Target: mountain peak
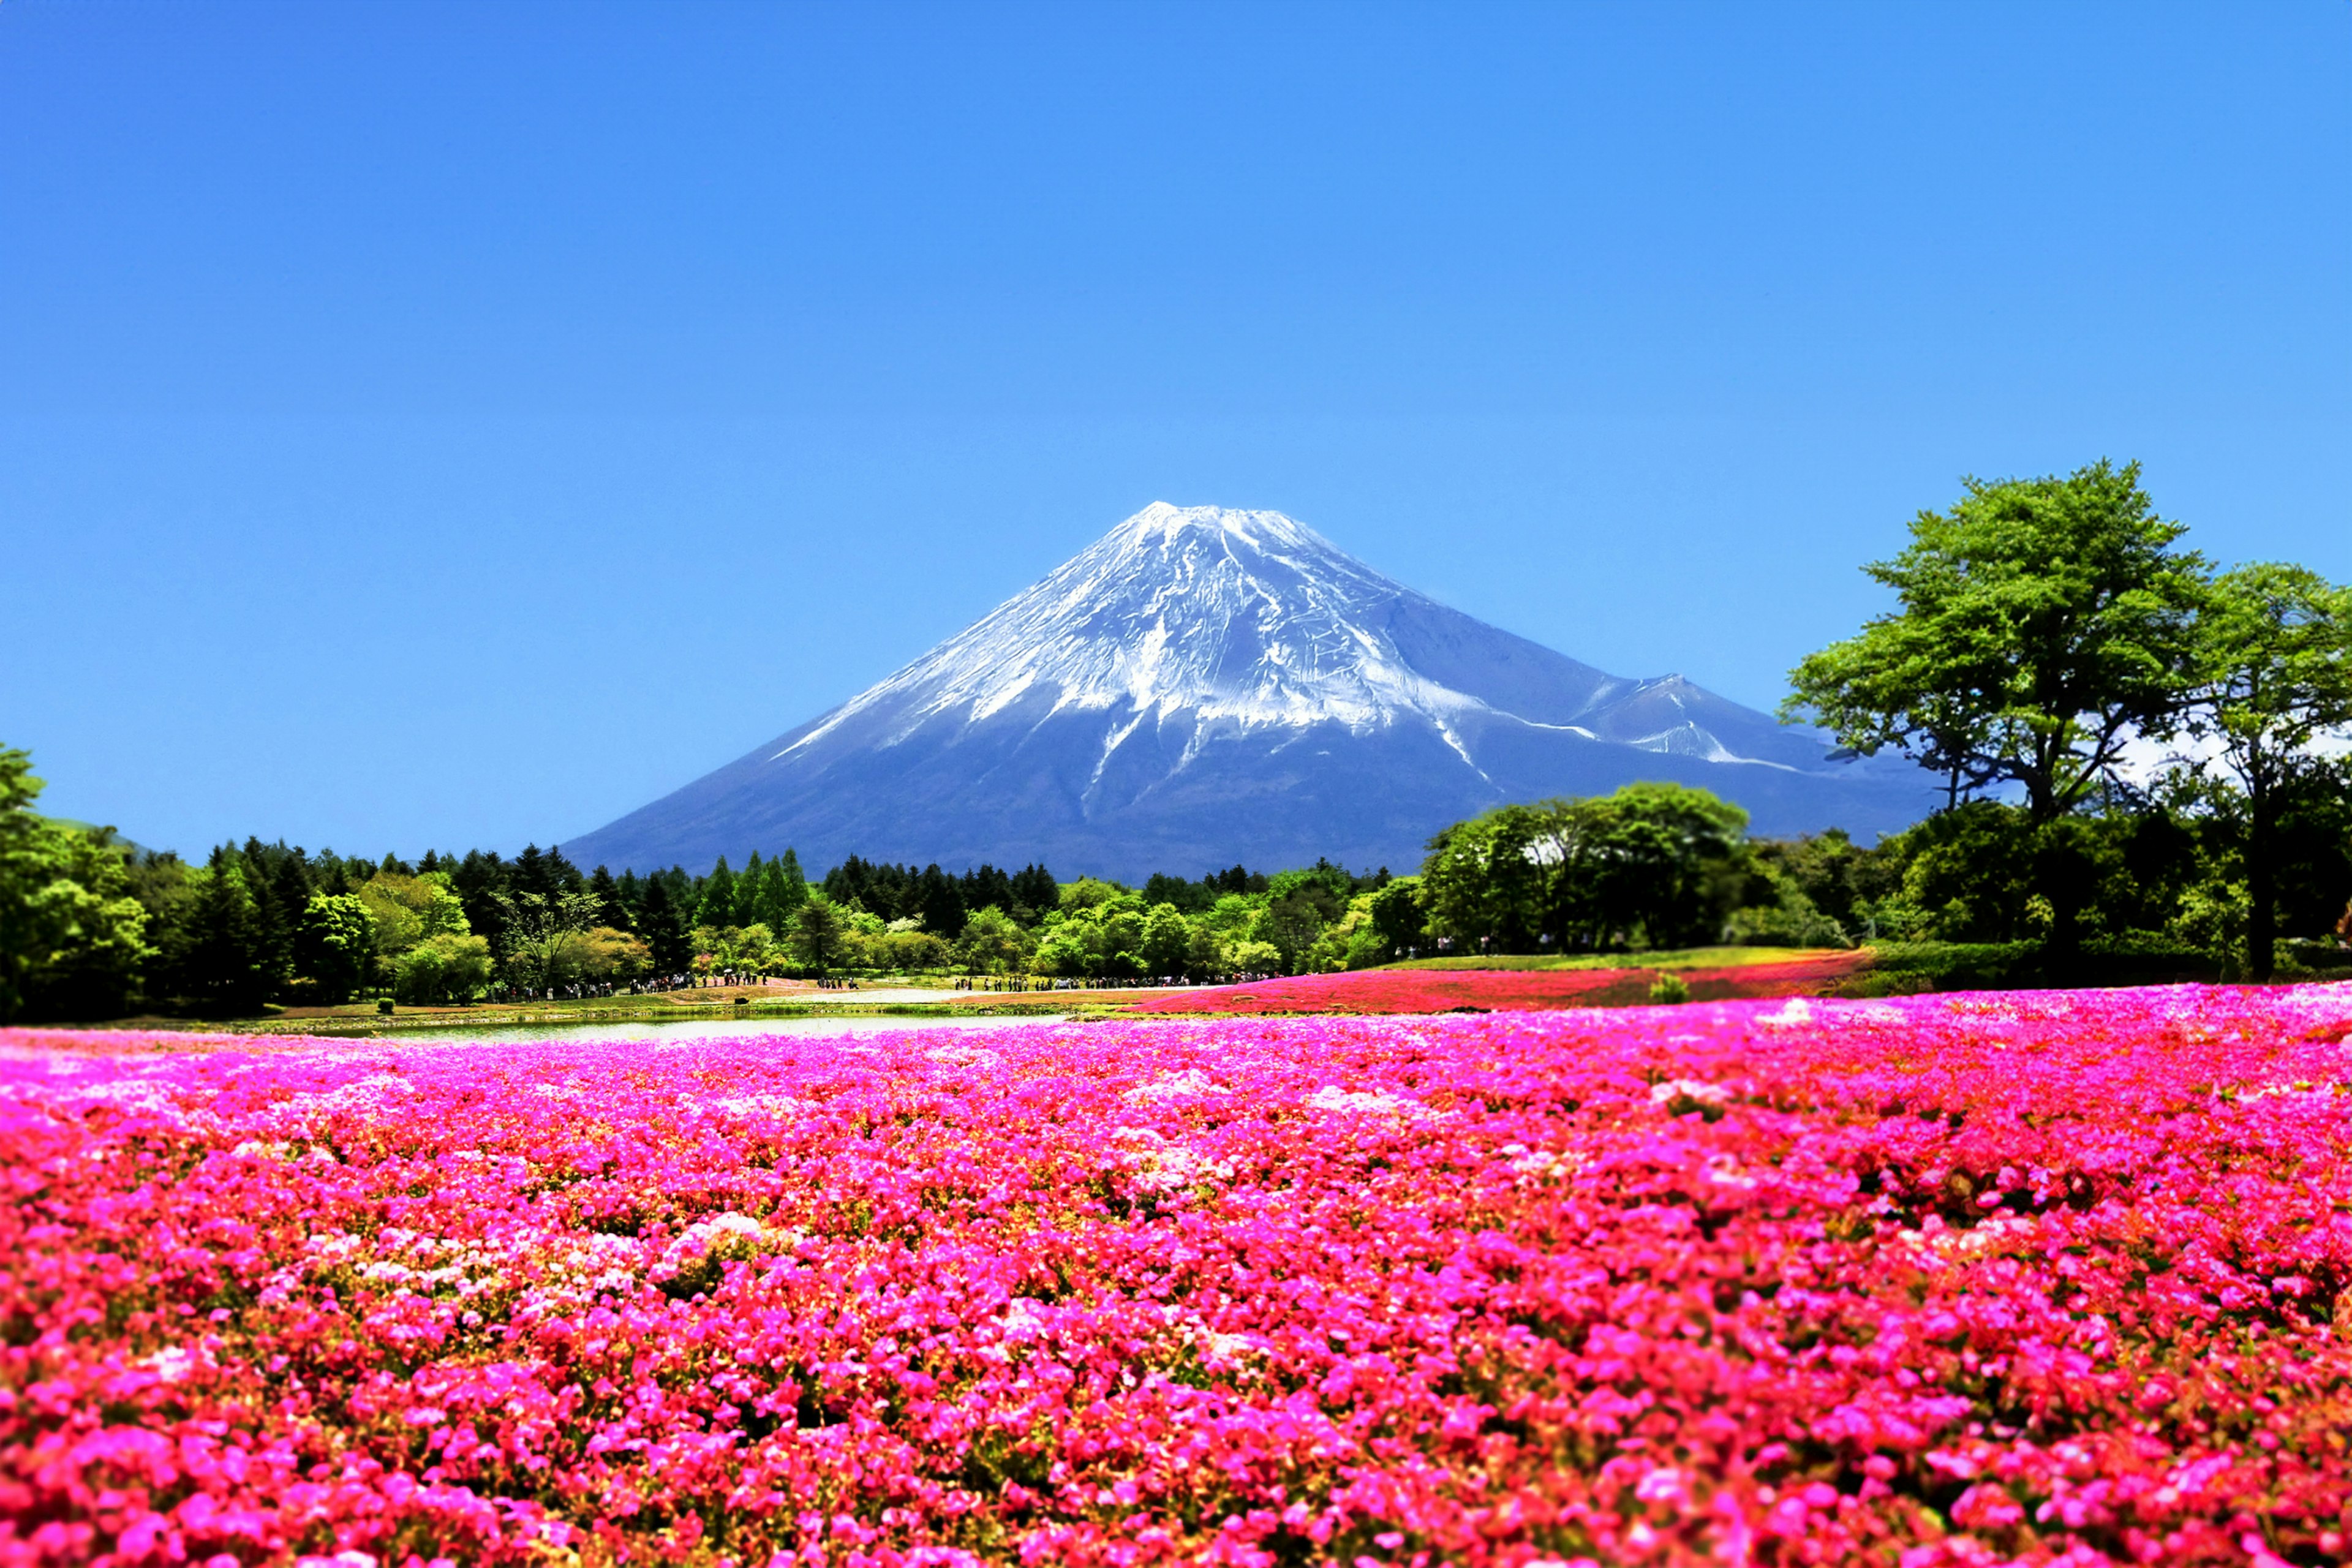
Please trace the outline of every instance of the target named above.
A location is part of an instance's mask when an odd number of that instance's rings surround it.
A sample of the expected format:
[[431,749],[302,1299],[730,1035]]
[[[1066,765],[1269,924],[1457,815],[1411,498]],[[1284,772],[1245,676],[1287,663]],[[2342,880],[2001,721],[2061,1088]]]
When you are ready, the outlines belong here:
[[1380,574],[1286,513],[1153,501],[958,635],[827,713],[572,847],[593,858],[637,866],[793,845],[814,865],[850,853],[1013,864],[1042,856],[1062,869],[1132,873],[1202,863],[1303,864],[1324,853],[1364,863],[1409,864],[1435,829],[1498,800],[1603,792],[1633,778],[1683,778],[1741,800],[1774,832],[1841,824],[1865,833],[1910,820],[1910,779],[1874,793],[1858,770],[1839,768],[1818,738],[1717,697],[1679,677],[1624,680],[1475,620]]
[[1280,511],[1230,509],[1214,506],[1181,507],[1165,501],[1154,501],[1106,533],[1105,541],[1173,541],[1189,534],[1229,538],[1246,544],[1276,543],[1310,546],[1338,553],[1335,547],[1312,531]]

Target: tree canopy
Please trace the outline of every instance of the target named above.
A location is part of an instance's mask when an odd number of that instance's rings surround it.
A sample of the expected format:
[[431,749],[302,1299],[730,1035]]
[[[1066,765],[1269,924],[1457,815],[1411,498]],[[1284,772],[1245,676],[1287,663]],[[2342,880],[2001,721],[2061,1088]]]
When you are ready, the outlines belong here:
[[2138,464],[2116,467],[2104,459],[2066,477],[1964,482],[1966,494],[1948,510],[1918,513],[1906,550],[1864,570],[1897,594],[1899,606],[1796,667],[1784,716],[1813,719],[1865,755],[1890,747],[1946,775],[1952,794],[2004,781],[2019,785],[2036,823],[2063,816],[2102,787],[2133,740],[2173,734],[2189,699],[2206,562],[2173,547],[2185,527],[2160,518],[2140,484]]

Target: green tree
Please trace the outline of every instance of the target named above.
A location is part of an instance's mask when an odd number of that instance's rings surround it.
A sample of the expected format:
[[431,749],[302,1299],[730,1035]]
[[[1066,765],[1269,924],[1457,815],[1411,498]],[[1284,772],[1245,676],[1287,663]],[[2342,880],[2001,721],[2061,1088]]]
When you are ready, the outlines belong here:
[[530,986],[555,984],[565,975],[564,954],[575,937],[596,926],[601,904],[593,893],[583,891],[547,894],[522,892],[502,896],[508,913],[507,926],[511,945],[504,960],[519,983]]
[[1641,943],[1665,948],[1712,940],[1738,893],[1746,813],[1706,791],[1671,784],[1636,783],[1606,796],[1501,806],[1440,832],[1423,866],[1421,892],[1434,924],[1458,941],[1503,952],[1534,951],[1546,937],[1559,950]]
[[494,965],[488,939],[467,933],[443,931],[426,937],[398,956],[393,967],[394,994],[399,1000],[416,1005],[471,998],[488,983]]
[[1396,878],[1371,896],[1371,926],[1384,952],[1381,962],[1389,962],[1425,944],[1428,912],[1422,900],[1423,882],[1419,875]]
[[724,856],[720,856],[703,885],[699,900],[695,908],[692,924],[721,928],[737,924],[736,879]]
[[1948,775],[1955,803],[1961,785],[2010,780],[2022,788],[2032,822],[2048,823],[2075,808],[2105,785],[2133,740],[2172,733],[2192,685],[2195,617],[2202,595],[2203,559],[2171,548],[2186,529],[2157,516],[2134,463],[2118,468],[2103,460],[2064,478],[1964,482],[1967,493],[1948,511],[1918,513],[1906,550],[1864,570],[1898,595],[1898,608],[1866,624],[1860,635],[1810,657],[1794,670],[1784,716],[1814,719],[1865,755],[1889,746]]
[[1554,895],[1559,868],[1574,840],[1563,837],[1568,803],[1553,802],[1540,805],[1506,805],[1442,829],[1431,841],[1422,874],[1423,894],[1439,932],[1472,951],[1528,952],[1537,949]]
[[44,819],[30,810],[44,784],[31,774],[28,752],[0,747],[0,1024],[25,1017],[116,1016],[137,983],[142,963],[148,956],[146,911],[132,892],[124,850],[111,841],[110,829],[93,833]]
[[176,950],[167,956],[178,992],[205,1012],[225,1016],[250,1015],[266,1003],[281,977],[273,971],[268,935],[260,921],[240,858],[224,847],[214,849],[206,867],[194,876],[194,896],[184,912]]
[[664,874],[656,873],[646,879],[638,930],[650,949],[655,973],[666,976],[682,973],[689,967],[693,957],[688,921],[675,896],[671,880]]
[[823,977],[840,963],[849,942],[849,933],[840,910],[821,893],[813,891],[793,917],[785,942],[796,963]]
[[972,973],[1016,973],[1025,969],[1037,941],[998,906],[989,904],[970,916],[955,945],[955,961]]
[[1184,973],[1192,931],[1181,910],[1171,904],[1163,902],[1152,907],[1147,913],[1142,931],[1139,956],[1143,973],[1153,976],[1175,976]]
[[758,850],[754,848],[742,872],[735,879],[731,918],[724,923],[739,927],[749,927],[764,920],[763,899],[769,864]]
[[297,973],[309,979],[318,1001],[330,1005],[348,1001],[364,984],[372,971],[375,953],[374,926],[367,902],[356,895],[311,894],[294,934],[294,966]]
[[2276,832],[2280,808],[2299,784],[2326,767],[2312,744],[2328,732],[2352,724],[2352,593],[2293,564],[2253,563],[2222,574],[2212,583],[2197,629],[2192,731],[2211,740],[2247,802],[2242,852],[2246,901],[2246,958],[2252,978],[2267,981],[2273,971],[2279,900]]
[[607,868],[599,864],[589,877],[588,890],[599,900],[599,923],[625,931],[630,929],[630,911],[624,896],[621,883],[614,878]]

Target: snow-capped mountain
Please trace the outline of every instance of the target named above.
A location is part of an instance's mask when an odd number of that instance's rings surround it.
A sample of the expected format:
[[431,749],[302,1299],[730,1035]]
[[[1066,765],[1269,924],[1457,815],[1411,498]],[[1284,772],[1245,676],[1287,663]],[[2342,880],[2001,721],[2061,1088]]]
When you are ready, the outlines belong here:
[[837,708],[730,764],[564,847],[577,863],[644,868],[796,848],[803,864],[823,868],[851,854],[962,867],[984,860],[1122,876],[1308,863],[1320,854],[1351,866],[1412,867],[1439,826],[1502,801],[1603,792],[1639,778],[1700,784],[1748,807],[1760,833],[1844,826],[1864,837],[1909,823],[1931,805],[1930,782],[1912,768],[1835,763],[1824,741],[1671,676],[1643,681],[1613,677],[1483,623],[1383,577],[1282,513],[1153,504],[960,635]]

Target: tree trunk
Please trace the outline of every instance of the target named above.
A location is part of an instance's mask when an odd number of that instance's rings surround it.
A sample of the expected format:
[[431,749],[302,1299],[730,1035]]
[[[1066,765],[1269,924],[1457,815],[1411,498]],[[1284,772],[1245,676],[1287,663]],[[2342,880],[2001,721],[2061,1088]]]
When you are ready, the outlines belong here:
[[2245,857],[2249,904],[2246,940],[2249,978],[2257,983],[2268,983],[2273,974],[2273,952],[2276,936],[2275,894],[2270,843],[2271,803],[2268,789],[2259,784],[2250,792],[2249,830]]

